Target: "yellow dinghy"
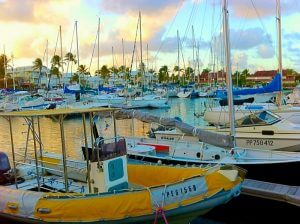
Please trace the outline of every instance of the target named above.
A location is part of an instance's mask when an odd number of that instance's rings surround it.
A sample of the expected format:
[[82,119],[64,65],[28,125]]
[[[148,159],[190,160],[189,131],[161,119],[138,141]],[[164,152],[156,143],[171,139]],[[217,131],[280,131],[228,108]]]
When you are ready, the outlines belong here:
[[[127,164],[126,149],[126,144],[124,139],[113,138],[111,142],[105,143],[98,147],[92,147],[90,151],[86,150],[86,161],[88,169],[86,183],[68,179],[68,169],[63,144],[64,138],[62,133],[63,178],[46,173],[48,168],[43,166],[43,161],[36,156],[35,165],[18,162],[13,155],[13,163],[14,169],[11,170],[8,158],[4,153],[0,153],[0,202],[0,216],[29,223],[151,223],[161,217],[165,223],[179,217],[186,216],[191,217],[200,215],[219,205],[227,202],[240,193],[241,186],[245,172],[233,166],[190,167],[174,166],[167,166],[144,164]],[[23,116],[31,120],[30,125],[36,124],[33,119],[51,112],[39,112],[31,113],[14,112],[2,114],[9,122],[12,131],[11,119],[15,116]],[[76,112],[84,115],[88,113],[92,118],[93,113],[101,112],[101,109],[77,110]],[[57,116],[64,116],[67,112],[57,111],[51,111]],[[30,170],[30,175],[21,179],[20,174]],[[31,129],[35,137],[40,138],[40,134],[34,132],[34,125]],[[11,131],[12,153],[14,154],[13,135]],[[83,186],[89,192],[81,191]],[[33,144],[36,152],[37,144]],[[61,128],[63,119],[60,118]],[[29,170],[29,166],[34,168]]]

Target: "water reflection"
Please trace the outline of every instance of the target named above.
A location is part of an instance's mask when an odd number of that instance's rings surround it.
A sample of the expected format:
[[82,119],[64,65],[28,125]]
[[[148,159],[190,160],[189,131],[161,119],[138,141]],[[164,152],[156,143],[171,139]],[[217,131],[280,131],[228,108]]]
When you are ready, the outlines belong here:
[[[149,110],[143,110],[155,115],[170,117],[179,117],[186,122],[193,125],[202,125],[206,124],[203,120],[194,116],[194,112],[199,112],[204,105],[205,99],[170,99],[169,103],[171,107],[169,109]],[[67,155],[72,158],[77,159],[82,159],[81,148],[84,144],[83,124],[81,117],[76,118],[68,119],[64,120],[64,130],[66,142]],[[61,153],[61,137],[59,123],[51,118],[42,117],[40,121],[41,137],[44,151],[51,152]],[[126,120],[117,120],[116,124],[117,130],[117,135],[122,136],[146,136],[151,125],[137,120],[128,119]],[[13,118],[12,123],[14,142],[16,152],[23,152],[25,151],[28,128],[24,119],[22,118]],[[0,117],[0,143],[2,147],[1,150],[10,154],[11,149],[10,144],[9,126],[7,121]],[[97,124],[98,124],[98,128],[99,134],[105,138],[108,137],[112,137],[114,132],[113,121],[111,118],[103,117],[99,116]],[[28,144],[31,150],[33,147],[33,139],[30,133]],[[89,120],[87,117],[87,136],[90,136]],[[35,128],[37,132],[37,122],[35,122]],[[91,139],[87,138],[88,142],[90,143]]]

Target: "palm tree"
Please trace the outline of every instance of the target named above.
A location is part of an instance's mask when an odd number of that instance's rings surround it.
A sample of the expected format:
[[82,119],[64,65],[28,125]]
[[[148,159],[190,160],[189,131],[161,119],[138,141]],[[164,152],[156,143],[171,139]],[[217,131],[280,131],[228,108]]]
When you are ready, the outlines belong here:
[[5,73],[5,69],[7,66],[9,60],[5,54],[1,54],[3,55],[0,55],[0,77],[3,78],[4,78]]
[[86,66],[87,65],[79,65],[77,69],[77,72],[80,74],[84,74],[85,75],[89,74],[88,69]]
[[48,85],[48,87],[52,76],[55,75],[59,80],[59,84],[60,82],[61,74],[58,67],[52,65],[50,71],[49,79],[48,82],[49,82]]
[[58,55],[54,55],[51,60],[51,65],[54,66],[61,67],[61,57]]
[[68,62],[67,63],[67,72],[68,72],[70,61],[71,63],[71,76],[72,74],[72,69],[73,63],[76,64],[77,64],[77,62],[76,55],[75,55],[70,52],[66,53],[66,54],[64,58],[64,61]]
[[189,67],[188,66],[185,70],[186,78],[190,83],[191,80],[189,79],[193,78],[194,71],[193,68]]
[[168,67],[169,66],[165,65],[163,66],[159,69],[158,78],[159,83],[163,82],[168,81],[169,77],[168,76],[169,74]]
[[36,58],[33,62],[33,70],[38,70],[39,72],[38,86],[40,87],[41,81],[41,73],[43,66],[42,60],[40,58]]
[[51,67],[49,81],[50,83],[50,78],[51,80],[52,75],[56,75],[59,80],[59,84],[60,83],[61,73],[59,71],[59,67],[61,67],[61,57],[58,55],[54,55],[51,60]]
[[109,70],[107,66],[105,65],[103,65],[100,70],[100,75],[103,80],[106,80],[109,76],[110,71]]

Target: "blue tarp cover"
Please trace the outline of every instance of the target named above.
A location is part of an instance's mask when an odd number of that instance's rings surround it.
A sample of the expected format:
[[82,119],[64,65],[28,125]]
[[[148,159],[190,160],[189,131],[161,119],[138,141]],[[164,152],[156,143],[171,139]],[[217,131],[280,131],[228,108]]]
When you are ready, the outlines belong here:
[[[281,76],[278,72],[274,77],[272,81],[270,83],[263,87],[257,88],[237,89],[233,89],[233,94],[234,96],[243,95],[248,95],[259,94],[276,92],[281,91]],[[227,91],[225,90],[217,90],[216,93],[216,97],[219,98],[227,98]]]

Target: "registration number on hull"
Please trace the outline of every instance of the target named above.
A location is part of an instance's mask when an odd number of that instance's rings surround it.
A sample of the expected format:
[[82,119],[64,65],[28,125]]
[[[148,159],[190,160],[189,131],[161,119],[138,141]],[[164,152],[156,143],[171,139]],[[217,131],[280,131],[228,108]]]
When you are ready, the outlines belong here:
[[273,140],[268,140],[270,139],[265,140],[261,139],[248,139],[247,141],[246,139],[246,144],[252,146],[264,146],[262,145],[269,146],[273,146],[273,142],[274,144]]

